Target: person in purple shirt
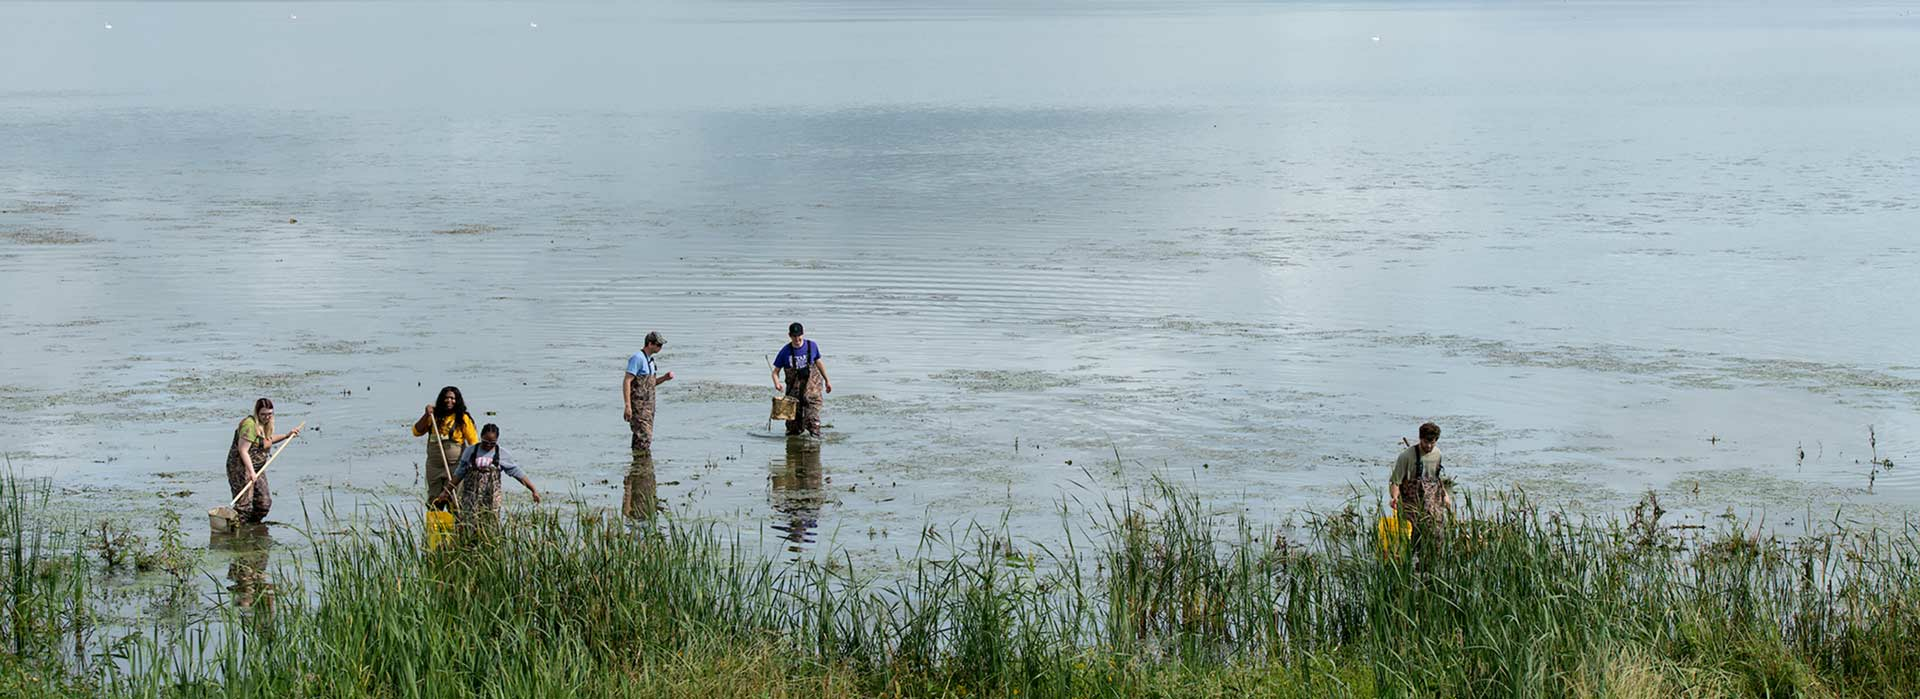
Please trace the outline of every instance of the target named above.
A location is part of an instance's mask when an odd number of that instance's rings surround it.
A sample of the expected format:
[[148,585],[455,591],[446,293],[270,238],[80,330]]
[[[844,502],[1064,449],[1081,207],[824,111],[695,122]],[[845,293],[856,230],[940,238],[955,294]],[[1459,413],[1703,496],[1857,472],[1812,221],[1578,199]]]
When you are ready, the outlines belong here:
[[789,342],[781,348],[773,363],[772,378],[776,391],[781,391],[799,403],[795,419],[785,421],[786,435],[799,435],[802,429],[816,438],[821,435],[819,415],[824,394],[832,392],[832,385],[821,362],[821,353],[817,344],[805,338],[805,332],[801,323],[795,322],[789,325]]

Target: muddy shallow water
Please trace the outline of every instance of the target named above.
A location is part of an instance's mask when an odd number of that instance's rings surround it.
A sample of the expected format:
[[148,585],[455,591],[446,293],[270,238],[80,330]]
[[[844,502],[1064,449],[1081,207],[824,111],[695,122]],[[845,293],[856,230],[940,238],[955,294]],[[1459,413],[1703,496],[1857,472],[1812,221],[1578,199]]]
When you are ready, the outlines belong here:
[[[675,513],[740,523],[773,550],[817,551],[829,543],[883,558],[925,524],[1009,517],[1016,531],[1046,537],[1061,499],[1095,500],[1162,473],[1262,522],[1368,492],[1421,420],[1441,422],[1448,465],[1469,488],[1522,486],[1551,501],[1606,511],[1653,489],[1694,515],[1898,517],[1920,500],[1920,362],[1915,362],[1920,111],[1920,23],[1895,7],[1431,4],[1303,5],[684,4],[645,10],[583,5],[312,4],[216,3],[7,3],[0,8],[0,320],[0,446],[19,473],[52,479],[57,508],[145,521],[165,509],[194,522],[224,499],[225,441],[256,396],[275,398],[283,429],[304,419],[311,430],[272,469],[277,521],[300,523],[302,502],[370,513],[417,498],[424,445],[405,430],[441,384],[458,384],[555,501],[632,509],[649,494]],[[824,444],[794,445],[767,432],[767,362],[792,319],[807,323],[834,379]],[[652,474],[634,472],[616,393],[621,366],[649,329],[668,335]]]

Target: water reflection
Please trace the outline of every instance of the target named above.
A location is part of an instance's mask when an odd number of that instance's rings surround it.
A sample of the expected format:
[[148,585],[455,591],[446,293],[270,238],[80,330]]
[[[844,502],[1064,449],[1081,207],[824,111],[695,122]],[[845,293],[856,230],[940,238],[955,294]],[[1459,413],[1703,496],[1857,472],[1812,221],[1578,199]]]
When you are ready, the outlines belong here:
[[777,520],[772,526],[789,544],[788,551],[801,552],[806,544],[814,543],[813,535],[819,524],[819,515],[826,498],[822,489],[824,476],[819,441],[797,438],[788,440],[784,459],[770,462],[770,499],[772,507],[778,514]]
[[228,587],[234,601],[241,608],[253,609],[258,604],[258,610],[272,611],[275,588],[267,576],[270,549],[276,544],[264,525],[241,525],[229,532],[211,532],[208,545],[210,549],[228,552],[232,555],[227,571]]
[[624,480],[622,503],[623,516],[634,519],[651,519],[657,510],[658,498],[658,489],[654,461],[649,451],[634,451],[632,463]]

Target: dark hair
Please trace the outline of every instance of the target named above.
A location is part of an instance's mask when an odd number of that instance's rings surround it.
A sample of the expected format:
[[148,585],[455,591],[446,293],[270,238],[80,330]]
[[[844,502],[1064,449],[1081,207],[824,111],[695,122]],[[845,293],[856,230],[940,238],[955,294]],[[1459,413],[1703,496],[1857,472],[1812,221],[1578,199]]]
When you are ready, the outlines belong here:
[[1436,424],[1432,422],[1423,423],[1419,428],[1419,436],[1422,441],[1433,441],[1439,438],[1441,431],[1440,427]]
[[[436,395],[433,405],[436,419],[444,419],[450,415],[465,419],[456,419],[454,429],[458,430],[464,421],[470,421],[470,415],[462,393],[457,387],[449,385],[442,388]],[[444,413],[441,404],[441,399],[449,390],[454,394],[455,404],[451,413]]]
[[804,334],[804,328],[802,324],[798,322],[794,322],[789,325],[788,334],[790,337],[795,336],[799,336]]
[[497,424],[491,423],[486,423],[479,432],[483,436],[490,433],[498,436],[500,432],[500,429]]

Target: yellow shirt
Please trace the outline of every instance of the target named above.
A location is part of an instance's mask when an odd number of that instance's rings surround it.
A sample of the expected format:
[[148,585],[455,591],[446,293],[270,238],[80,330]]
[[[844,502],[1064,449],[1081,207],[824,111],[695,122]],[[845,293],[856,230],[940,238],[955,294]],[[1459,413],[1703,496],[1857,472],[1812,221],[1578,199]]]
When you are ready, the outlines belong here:
[[[440,433],[443,439],[463,445],[477,444],[479,440],[477,430],[469,414],[464,416],[448,416],[437,420]],[[413,430],[413,436],[424,436],[428,432],[418,429],[417,421]],[[462,424],[456,430],[455,423],[456,418],[460,420]]]

